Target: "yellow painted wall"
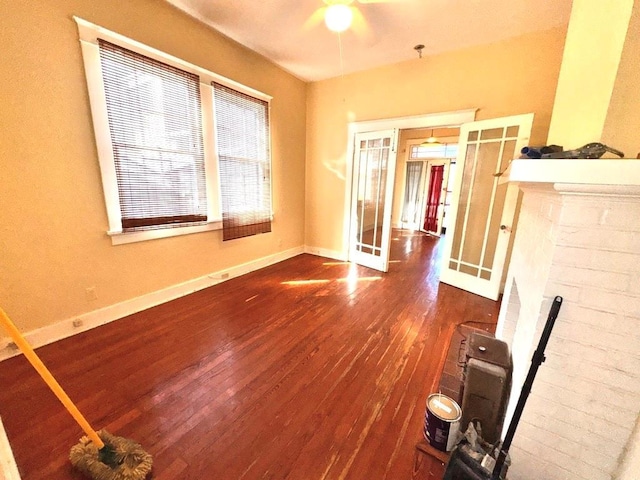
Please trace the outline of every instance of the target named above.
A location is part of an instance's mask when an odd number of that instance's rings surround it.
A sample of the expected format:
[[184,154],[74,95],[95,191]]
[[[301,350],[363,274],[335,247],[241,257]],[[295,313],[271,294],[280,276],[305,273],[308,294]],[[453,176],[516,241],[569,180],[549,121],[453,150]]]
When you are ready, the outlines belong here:
[[[0,303],[24,332],[274,253],[303,245],[305,152],[305,84],[259,56],[201,24],[161,0],[92,0],[18,1],[0,0],[0,48],[0,163]],[[222,243],[220,231],[114,246],[105,233],[108,227],[77,29],[72,14],[273,96],[272,108],[273,198],[275,218],[273,233]],[[89,300],[85,292],[87,287],[95,287],[97,300]]]
[[347,134],[347,122],[407,116],[473,108],[479,108],[476,119],[484,119],[533,112],[535,116],[531,144],[545,144],[547,136],[564,44],[566,28],[557,28],[544,32],[526,35],[498,43],[432,56],[309,84],[307,90],[307,139],[305,245],[336,251],[344,251],[343,238]]
[[[575,149],[591,142],[599,142],[601,139],[619,65],[634,0],[574,0],[566,41],[558,83],[557,92],[549,134],[549,143],[561,145],[566,149]],[[633,61],[638,64],[637,50]]]
[[612,95],[609,106],[602,136],[602,142],[624,152],[626,158],[636,158],[640,153],[640,1],[636,0],[633,8],[625,42]]

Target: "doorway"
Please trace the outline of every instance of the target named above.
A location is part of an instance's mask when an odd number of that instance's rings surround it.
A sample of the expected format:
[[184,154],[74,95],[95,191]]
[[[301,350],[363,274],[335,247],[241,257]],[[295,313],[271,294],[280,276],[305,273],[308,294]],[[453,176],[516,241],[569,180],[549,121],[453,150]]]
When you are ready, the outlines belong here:
[[427,161],[426,178],[424,200],[424,206],[420,230],[433,235],[440,236],[441,232],[444,214],[444,204],[446,196],[446,178],[449,172],[449,162],[447,158],[439,161]]
[[405,161],[403,185],[398,183],[399,190],[403,193],[401,197],[396,198],[402,201],[400,221],[398,227],[415,231],[421,231],[435,236],[439,236],[446,231],[447,214],[450,207],[453,184],[450,180],[454,178],[457,153],[457,136],[448,137],[449,143],[442,143],[435,145],[426,145],[419,140],[408,140],[405,145]]
[[[356,135],[392,130],[396,131],[429,127],[448,126],[456,126],[472,121],[475,117],[476,109],[419,116],[358,122],[353,122],[348,125],[347,166],[346,165],[343,250],[349,260],[359,264],[386,271],[384,262],[375,262],[383,266],[368,264],[362,261],[362,255],[357,254],[357,244],[362,242],[363,235],[358,235],[359,229],[357,211],[353,207],[358,205],[359,172],[357,168],[360,164],[359,159],[361,154],[360,143],[356,141]],[[380,245],[380,256],[388,259],[391,231],[389,227],[378,240],[375,246]],[[392,198],[400,190],[392,184],[389,190],[394,193],[386,197],[385,202],[392,206],[401,205]],[[393,222],[394,217],[392,214],[391,221]],[[393,142],[390,148],[394,148]]]
[[[422,128],[426,126],[460,126],[459,151],[451,205],[451,215],[448,220],[451,231],[445,238],[445,246],[440,281],[494,300],[498,297],[507,260],[508,248],[511,236],[518,192],[517,186],[499,181],[499,176],[508,163],[529,140],[533,118],[533,114],[525,114],[479,121],[473,121],[475,110],[438,115],[373,121],[349,124],[349,141],[347,157],[351,160],[347,163],[345,222],[345,246],[350,253],[351,247],[357,240],[356,231],[352,225],[351,205],[354,173],[355,135],[360,132],[375,132],[387,127],[400,130]],[[394,198],[394,212],[401,209],[402,201]],[[391,216],[393,225],[401,225],[399,214]],[[347,259],[359,263],[350,254]],[[400,195],[395,187],[393,196]],[[429,121],[436,117],[440,117],[438,121]],[[387,194],[386,202],[392,201]]]

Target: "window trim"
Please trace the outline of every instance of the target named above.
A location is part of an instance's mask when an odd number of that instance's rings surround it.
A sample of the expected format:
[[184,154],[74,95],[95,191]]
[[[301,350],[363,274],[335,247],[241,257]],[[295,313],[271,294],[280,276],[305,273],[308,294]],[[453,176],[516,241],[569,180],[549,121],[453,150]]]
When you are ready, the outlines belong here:
[[[227,78],[87,21],[76,16],[72,16],[78,28],[95,136],[109,227],[106,233],[110,236],[113,245],[117,245],[154,239],[221,229],[222,221],[220,185],[216,144],[216,131],[212,82],[216,82],[251,96],[267,102],[269,113],[269,123],[271,123],[270,109],[272,97]],[[113,151],[108,120],[106,99],[98,43],[98,37],[140,54],[199,76],[202,111],[203,144],[205,157],[205,169],[208,218],[206,224],[175,227],[170,225],[162,228],[131,232],[123,232],[120,206]]]
[[112,245],[119,245],[157,239],[210,231],[218,230],[222,230],[222,220],[208,221],[204,224],[190,226],[172,227],[161,228],[129,232],[106,232],[111,237]]

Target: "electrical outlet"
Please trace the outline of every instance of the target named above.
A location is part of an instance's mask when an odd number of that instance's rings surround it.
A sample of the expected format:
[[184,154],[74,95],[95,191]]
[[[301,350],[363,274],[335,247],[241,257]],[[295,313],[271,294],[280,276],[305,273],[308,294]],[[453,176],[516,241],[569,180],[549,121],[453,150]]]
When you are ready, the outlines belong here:
[[216,280],[221,280],[228,279],[229,277],[229,273],[227,272],[219,274],[217,273],[208,275],[209,278]]
[[93,301],[98,299],[95,286],[93,286],[91,287],[86,288],[86,300],[89,301]]
[[73,320],[73,326],[74,328],[78,328],[82,326],[83,324],[83,320],[78,318],[78,319]]

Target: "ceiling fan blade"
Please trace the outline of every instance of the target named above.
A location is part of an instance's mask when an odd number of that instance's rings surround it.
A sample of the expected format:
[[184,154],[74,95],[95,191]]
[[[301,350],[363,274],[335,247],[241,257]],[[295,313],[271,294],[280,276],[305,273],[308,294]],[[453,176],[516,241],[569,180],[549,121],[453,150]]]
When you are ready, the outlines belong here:
[[362,13],[358,8],[353,8],[353,19],[352,23],[351,28],[357,36],[361,38],[365,43],[369,43],[369,42],[373,37],[373,33],[368,23]]
[[303,30],[310,30],[314,28],[323,23],[327,7],[321,7],[316,10],[313,13],[305,22],[303,25]]

